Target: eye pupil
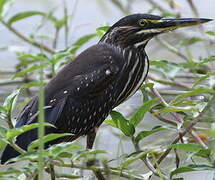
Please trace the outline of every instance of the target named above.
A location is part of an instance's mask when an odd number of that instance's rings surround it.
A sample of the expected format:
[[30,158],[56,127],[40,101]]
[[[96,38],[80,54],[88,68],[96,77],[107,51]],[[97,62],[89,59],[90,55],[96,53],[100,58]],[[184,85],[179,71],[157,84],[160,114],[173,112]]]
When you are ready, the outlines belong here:
[[139,21],[139,25],[141,26],[145,26],[147,24],[145,20],[144,21],[143,19]]

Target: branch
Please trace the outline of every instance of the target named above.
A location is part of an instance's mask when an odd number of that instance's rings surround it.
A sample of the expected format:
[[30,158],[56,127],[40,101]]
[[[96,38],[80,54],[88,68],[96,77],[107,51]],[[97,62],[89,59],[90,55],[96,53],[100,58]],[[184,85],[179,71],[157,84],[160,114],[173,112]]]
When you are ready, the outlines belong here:
[[153,76],[152,75],[148,75],[148,79],[149,79],[155,82],[159,82],[158,83],[167,85],[174,86],[187,89],[188,90],[192,89],[191,88],[189,85],[184,83],[172,81],[163,80],[157,79]]
[[160,38],[155,37],[156,40],[166,48],[173,53],[177,55],[183,59],[187,61],[189,61],[189,59],[177,49],[165,41],[160,39]]
[[46,52],[53,53],[56,51],[38,42],[34,41],[31,39],[22,34],[14,28],[4,21],[2,19],[1,22],[6,28],[12,32],[21,39],[26,42],[40,49],[42,49],[46,51]]
[[[153,92],[155,96],[159,98],[162,103],[167,107],[169,107],[169,105],[165,100],[155,88],[150,88],[152,92]],[[178,122],[183,123],[183,121],[182,117],[178,114],[174,112],[169,113],[172,115],[173,115]]]
[[[155,175],[159,177],[162,177],[164,179],[169,179],[162,173],[157,171],[148,158],[147,156],[145,159],[141,158],[141,159],[150,171]],[[136,151],[140,151],[140,149],[139,145],[135,140],[133,136],[131,139]]]
[[[75,168],[79,169],[95,171],[99,171],[105,173],[107,173],[107,171],[106,168],[99,167],[93,166],[86,166],[75,164],[64,164],[66,163],[62,164],[58,162],[54,161],[52,162],[55,166],[62,167]],[[117,170],[114,168],[109,167],[111,168],[108,171],[108,173],[113,174],[111,175],[116,175],[126,178],[136,180],[147,180],[142,176],[134,175],[130,173],[126,172],[122,170]]]
[[[204,108],[202,112],[200,112],[198,117],[196,119],[192,119],[192,123],[180,134],[181,135],[177,137],[171,144],[172,146],[172,144],[176,144],[180,139],[182,137],[186,135],[199,121],[204,114],[211,106],[215,100],[215,94],[208,103],[206,107]],[[172,148],[168,148],[161,156],[158,160],[157,163],[160,164],[166,157],[170,152]],[[154,165],[155,167],[157,166],[155,165]]]

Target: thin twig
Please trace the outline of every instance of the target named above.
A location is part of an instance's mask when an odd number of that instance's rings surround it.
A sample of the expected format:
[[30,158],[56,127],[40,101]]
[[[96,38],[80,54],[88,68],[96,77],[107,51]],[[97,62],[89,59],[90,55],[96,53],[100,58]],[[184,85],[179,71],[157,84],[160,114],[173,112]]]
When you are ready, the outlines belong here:
[[[181,134],[182,137],[186,135],[199,121],[204,114],[211,106],[215,100],[215,94],[210,100],[207,105],[203,110],[204,111],[200,112],[197,118],[192,120],[191,124],[184,130]],[[171,148],[168,148],[161,156],[158,160],[157,163],[160,164],[166,157],[170,152],[171,150]],[[176,144],[180,139],[179,135],[171,144],[172,146],[172,144]],[[155,167],[157,166],[155,165],[154,165]]]
[[31,39],[22,34],[13,27],[9,25],[9,24],[2,20],[1,21],[1,22],[6,28],[12,32],[21,39],[30,44],[40,49],[42,49],[46,51],[46,52],[53,53],[56,51],[52,49]]
[[53,41],[53,46],[52,44],[54,50],[55,48],[56,50],[58,41],[59,36],[59,32],[60,30],[61,29],[57,28],[55,30],[54,40]]
[[[165,175],[160,172],[157,172],[157,171],[152,164],[148,158],[147,157],[145,158],[141,158],[141,159],[150,171],[154,173],[153,174],[159,177],[162,176],[162,178],[167,179],[169,178],[165,177]],[[133,144],[136,151],[140,151],[141,150],[138,143],[136,142],[134,137],[131,138]]]
[[149,76],[148,74],[148,79],[149,79],[153,81],[157,82],[161,84],[169,85],[178,87],[187,89],[188,90],[192,89],[191,88],[189,85],[184,83],[172,81],[163,80],[157,79],[153,76],[150,74]]
[[[169,105],[165,100],[155,88],[150,88],[153,93],[154,93],[156,97],[158,97],[163,104],[167,107],[169,107]],[[178,113],[172,112],[169,114],[173,115],[178,122],[183,123],[183,119]]]
[[197,142],[201,145],[206,149],[208,149],[208,147],[196,133],[193,129],[192,131],[189,132],[191,135],[196,141]]
[[13,143],[8,144],[18,152],[21,154],[25,153],[27,152],[16,144],[14,143]]
[[[58,162],[54,161],[52,162],[56,165],[55,166],[65,167],[74,168],[82,169],[85,170],[98,171],[105,173],[107,172],[106,168],[99,167],[93,166],[85,166],[72,163],[74,164],[64,164],[66,163],[62,164]],[[134,175],[128,172],[126,172],[122,170],[116,170],[115,168],[111,168],[111,166],[108,172],[113,175],[117,175],[125,178],[136,180],[147,180],[142,176],[140,176]]]
[[189,61],[189,59],[177,49],[171,45],[167,42],[157,37],[155,37],[156,40],[166,48],[170,51],[177,55],[183,59],[187,61]]
[[199,14],[197,9],[195,5],[192,0],[188,0],[188,3],[191,8],[191,9],[193,13],[196,17],[199,17]]
[[55,175],[56,177],[54,166],[53,164],[50,164],[50,172],[51,180],[55,180]]
[[68,46],[69,31],[68,20],[68,12],[66,0],[64,0],[64,13],[65,23],[64,32],[65,44],[65,48],[69,47]]

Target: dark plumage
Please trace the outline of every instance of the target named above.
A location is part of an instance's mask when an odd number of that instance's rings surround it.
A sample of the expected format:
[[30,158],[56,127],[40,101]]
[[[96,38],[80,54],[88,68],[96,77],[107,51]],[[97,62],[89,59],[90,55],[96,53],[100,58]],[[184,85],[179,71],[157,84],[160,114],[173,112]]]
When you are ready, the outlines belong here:
[[[167,19],[157,16],[145,14],[136,14],[123,18],[111,27],[98,44],[89,48],[82,53],[73,61],[64,67],[45,87],[45,105],[49,107],[45,109],[45,121],[50,123],[56,126],[56,128],[46,128],[46,134],[51,133],[63,133],[68,132],[75,135],[55,140],[45,146],[63,141],[71,141],[83,135],[88,135],[88,148],[92,148],[95,135],[92,135],[96,128],[100,126],[112,109],[136,92],[143,82],[147,75],[149,65],[147,56],[144,50],[145,46],[150,39],[156,35],[177,28],[175,27],[197,24],[207,22],[207,19],[179,19],[173,20]],[[37,122],[37,116],[34,115],[37,113],[38,98],[34,97],[25,107],[18,117],[16,127],[19,127],[23,125]],[[29,144],[37,138],[37,130],[35,129],[18,136],[16,142],[21,148],[26,149]],[[8,145],[4,151],[1,159],[1,163],[5,163],[9,159],[19,155],[16,151]]]

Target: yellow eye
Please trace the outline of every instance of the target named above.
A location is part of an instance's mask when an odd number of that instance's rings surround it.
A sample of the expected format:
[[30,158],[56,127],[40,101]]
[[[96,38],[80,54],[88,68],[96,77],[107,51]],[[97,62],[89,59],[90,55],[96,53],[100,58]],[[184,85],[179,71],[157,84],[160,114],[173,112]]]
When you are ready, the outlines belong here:
[[138,22],[139,25],[142,26],[142,27],[147,25],[149,23],[144,19],[140,19]]

